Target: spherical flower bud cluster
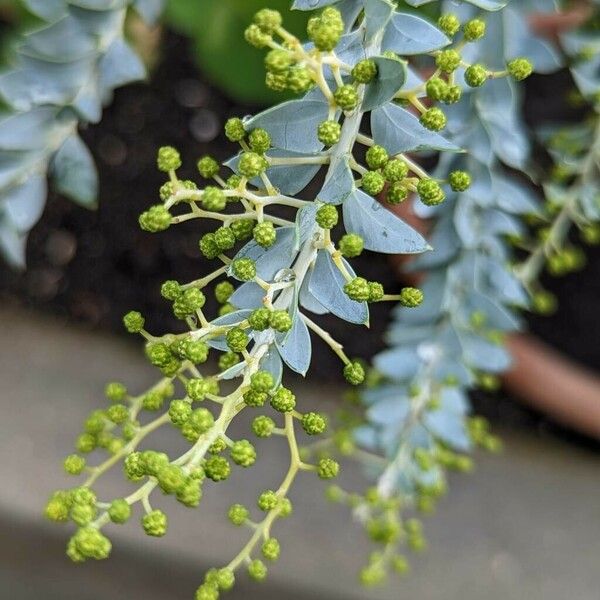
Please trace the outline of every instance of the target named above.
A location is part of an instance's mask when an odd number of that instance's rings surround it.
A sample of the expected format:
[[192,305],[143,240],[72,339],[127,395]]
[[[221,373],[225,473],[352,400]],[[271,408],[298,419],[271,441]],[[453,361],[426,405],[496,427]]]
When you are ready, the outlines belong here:
[[280,550],[280,545],[277,539],[273,538],[270,538],[264,542],[261,549],[261,552],[264,558],[268,560],[274,561],[279,558]]
[[464,77],[465,81],[469,87],[479,87],[483,85],[487,80],[488,76],[488,72],[486,68],[482,65],[477,63],[471,65],[465,70]]
[[129,311],[123,318],[123,322],[126,329],[129,333],[138,333],[142,331],[145,323],[145,320],[141,313],[137,311]]
[[449,182],[451,187],[453,191],[460,192],[467,190],[471,184],[471,177],[467,172],[463,171],[452,171],[449,176]]
[[240,258],[232,261],[232,271],[235,276],[239,279],[243,281],[249,281],[253,279],[256,275],[256,267],[255,263],[252,259],[248,258]]
[[262,415],[257,417],[253,420],[252,427],[253,433],[260,438],[266,438],[271,436],[275,427],[275,422],[271,418],[267,416]]
[[417,191],[423,204],[430,206],[437,205],[444,201],[445,197],[444,191],[443,191],[438,182],[432,179],[421,179],[417,185]]
[[242,352],[248,345],[250,340],[246,332],[242,329],[238,327],[234,327],[227,332],[226,337],[226,341],[227,345],[232,352]]
[[369,171],[363,175],[361,183],[362,189],[367,193],[373,196],[379,195],[383,189],[385,185],[385,179],[383,175],[378,171]]
[[139,224],[142,230],[154,233],[166,230],[172,224],[172,216],[167,209],[162,205],[155,205],[142,213],[139,217]]
[[345,365],[343,370],[343,374],[346,381],[352,385],[359,385],[363,383],[365,379],[365,373],[363,365],[358,361],[352,361]]
[[528,59],[524,58],[517,58],[512,60],[507,64],[507,68],[509,73],[515,80],[520,81],[525,79],[530,76],[533,71],[533,65]]
[[370,282],[361,277],[356,277],[344,285],[344,291],[350,299],[360,302],[371,302],[381,300],[384,294],[383,287],[379,282]]
[[423,113],[421,114],[420,121],[423,126],[428,129],[434,131],[439,131],[443,129],[446,125],[446,117],[444,113],[439,107],[433,107],[428,109]]
[[354,258],[360,255],[364,248],[364,240],[357,234],[345,234],[338,242],[338,247],[343,256],[350,258]]
[[295,396],[292,391],[282,386],[280,386],[273,396],[270,403],[272,408],[277,411],[283,413],[290,412],[294,410],[296,406],[296,401]]
[[447,49],[439,52],[436,57],[436,64],[439,69],[446,73],[451,73],[457,69],[461,61],[461,56],[456,50],[452,49]]
[[393,182],[388,188],[386,192],[385,199],[389,204],[396,205],[401,203],[408,198],[408,190],[402,182]]
[[243,122],[240,118],[231,118],[226,121],[225,126],[225,134],[228,139],[233,142],[238,142],[244,139],[246,134]]
[[205,475],[214,482],[218,482],[226,480],[229,476],[231,472],[231,467],[226,458],[218,455],[214,455],[205,460],[204,466]]
[[443,32],[450,37],[453,37],[457,33],[460,28],[460,22],[458,18],[455,14],[449,13],[445,13],[440,16],[438,20],[438,25]]
[[383,168],[382,173],[386,181],[390,183],[394,183],[402,181],[403,179],[407,177],[409,171],[408,166],[403,160],[399,159],[393,159],[388,162]]
[[336,121],[332,120],[328,120],[323,122],[318,126],[317,135],[320,142],[327,146],[333,146],[339,142],[341,131],[341,125]]
[[337,209],[334,205],[324,204],[317,210],[315,218],[317,224],[324,229],[331,229],[337,225],[339,217]]
[[228,513],[228,518],[231,523],[237,526],[239,526],[246,522],[249,516],[249,512],[247,508],[240,504],[234,504],[229,508]]
[[307,33],[310,40],[314,42],[316,48],[322,51],[330,51],[335,48],[344,30],[344,25],[341,14],[338,10],[332,7],[326,7],[319,16],[310,17],[307,27]]
[[265,34],[273,34],[282,24],[282,16],[279,11],[266,8],[258,11],[254,16],[254,22]]
[[376,170],[385,167],[389,159],[388,153],[386,149],[379,145],[372,145],[368,150],[366,154],[366,160],[368,167],[372,170]]
[[256,451],[253,445],[247,440],[238,440],[232,445],[230,453],[232,459],[238,466],[247,467],[253,465],[256,460]]
[[199,159],[197,163],[197,167],[200,174],[203,178],[208,179],[212,178],[219,173],[219,164],[213,157],[206,155]]
[[478,19],[472,19],[467,22],[463,27],[463,31],[464,37],[466,41],[471,42],[481,39],[485,34],[486,28],[486,24],[484,20]]
[[318,413],[314,412],[308,412],[303,415],[301,421],[301,425],[305,432],[309,435],[317,435],[322,434],[326,430],[327,426],[327,422],[324,416]]
[[334,93],[334,101],[338,107],[345,111],[352,111],[357,107],[359,99],[358,93],[355,87],[349,84],[345,84],[338,87]]
[[155,537],[161,537],[165,535],[167,530],[167,522],[168,522],[166,514],[160,510],[153,510],[142,517],[142,527],[147,535]]
[[255,152],[245,152],[240,156],[239,167],[240,174],[249,179],[251,179],[259,175],[265,171],[268,165],[265,158]]
[[424,297],[422,291],[416,288],[410,287],[404,287],[401,292],[399,301],[402,306],[413,308],[419,306],[422,302]]
[[319,460],[317,468],[317,473],[319,478],[327,480],[328,479],[332,479],[338,476],[339,472],[339,464],[334,460],[330,458],[323,458]]
[[276,232],[273,223],[270,221],[264,221],[257,224],[253,229],[253,238],[262,248],[268,248],[272,246],[276,240]]
[[364,59],[355,64],[352,70],[351,74],[355,82],[362,84],[369,84],[377,75],[378,71],[376,63],[371,59]]
[[265,130],[261,128],[258,128],[251,131],[248,138],[249,143],[252,151],[258,154],[264,154],[271,146],[271,137],[269,133]]
[[[116,382],[109,382],[106,386],[104,391],[106,398],[114,402],[118,402],[124,400],[127,394],[127,389],[122,383]],[[136,317],[137,320],[140,317]]]
[[157,157],[157,163],[158,169],[164,172],[167,172],[178,169],[181,165],[181,158],[179,153],[174,147],[166,146],[159,149]]

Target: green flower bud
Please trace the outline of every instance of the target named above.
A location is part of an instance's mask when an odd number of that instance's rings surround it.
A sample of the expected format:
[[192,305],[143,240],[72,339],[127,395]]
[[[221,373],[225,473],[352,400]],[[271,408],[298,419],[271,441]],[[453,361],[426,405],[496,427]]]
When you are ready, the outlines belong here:
[[386,181],[390,183],[394,183],[399,182],[406,178],[409,170],[407,164],[403,160],[397,159],[393,159],[388,162],[383,169],[382,173]]
[[374,563],[361,569],[359,576],[360,583],[365,586],[375,586],[381,584],[385,580],[386,574],[384,568],[378,563]]
[[252,423],[252,428],[253,432],[257,437],[261,438],[265,438],[270,437],[275,427],[275,422],[269,417],[264,415],[255,417]]
[[231,351],[236,352],[242,352],[247,346],[250,340],[248,336],[242,328],[235,327],[227,332],[226,337],[226,341],[227,345]]
[[223,281],[218,283],[215,287],[215,297],[218,302],[222,304],[226,303],[229,299],[235,290],[234,286],[228,281]]
[[180,284],[176,281],[172,280],[166,280],[161,286],[161,296],[166,299],[173,301],[180,296],[182,292]]
[[323,458],[319,460],[317,469],[317,473],[320,479],[332,479],[338,476],[339,470],[339,464],[334,460],[330,458]]
[[334,101],[338,107],[345,111],[352,111],[357,107],[359,99],[358,93],[355,87],[349,84],[345,84],[337,88],[337,89],[334,93]]
[[273,561],[277,560],[279,558],[280,550],[280,545],[277,539],[273,538],[270,538],[264,542],[261,549],[262,554],[265,559]]
[[131,481],[138,481],[142,479],[146,473],[145,470],[145,462],[140,452],[132,452],[125,457],[124,464],[124,473],[127,479]]
[[294,410],[296,405],[296,398],[292,391],[282,386],[280,386],[273,396],[270,403],[273,409],[282,413],[290,412]]
[[473,64],[466,69],[464,75],[464,79],[468,86],[473,87],[479,87],[483,85],[486,81],[488,77],[488,71],[483,65],[479,64]]
[[251,24],[250,26],[245,29],[244,36],[246,41],[253,46],[257,48],[264,48],[268,46],[272,39],[270,35],[263,32],[259,26],[255,24]]
[[199,248],[202,254],[208,259],[213,259],[217,257],[221,252],[217,243],[216,242],[214,233],[208,233],[203,235],[199,242]]
[[387,163],[389,158],[387,150],[383,147],[378,145],[372,145],[368,150],[366,154],[366,160],[368,167],[372,170],[376,170],[384,167]]
[[97,560],[105,559],[109,556],[112,546],[109,540],[97,529],[93,527],[85,527],[78,530],[76,534],[72,538],[74,545],[81,556]]
[[353,68],[351,74],[355,82],[362,84],[369,84],[377,75],[378,70],[376,63],[371,59],[365,59],[358,62]]
[[129,412],[128,407],[122,404],[114,404],[108,408],[106,412],[107,416],[110,421],[116,424],[121,424],[125,422],[129,417]]
[[156,477],[161,469],[165,467],[170,463],[169,458],[165,453],[147,450],[141,453],[141,459],[144,471],[145,474]]
[[377,196],[383,189],[385,185],[385,178],[380,172],[376,171],[369,171],[363,175],[361,184],[363,191],[373,196]]
[[258,154],[264,154],[271,146],[271,136],[266,130],[259,128],[252,130],[249,136],[248,140],[252,151]]
[[240,356],[234,352],[229,351],[219,356],[218,366],[220,371],[225,371],[239,362],[240,362]]
[[185,344],[183,352],[184,352],[184,358],[186,358],[195,364],[200,364],[207,361],[209,353],[209,348],[207,344],[200,340],[188,340]]
[[117,382],[109,382],[106,386],[104,391],[106,398],[114,402],[118,402],[124,400],[127,394],[127,390],[125,386],[121,383]]
[[236,240],[235,236],[233,232],[229,227],[221,226],[215,230],[214,235],[214,240],[220,251],[223,252],[231,249],[235,246]]
[[217,587],[211,584],[206,583],[199,586],[196,591],[195,596],[195,600],[219,600],[219,593]]
[[358,257],[362,252],[364,248],[364,241],[360,235],[350,233],[343,236],[338,243],[338,247],[343,256],[350,258]]
[[288,50],[280,49],[273,49],[268,52],[265,58],[265,67],[268,71],[276,74],[285,72],[294,62],[293,55]]
[[253,279],[256,275],[256,267],[255,263],[252,259],[248,258],[241,258],[234,260],[231,264],[232,272],[237,278],[243,281],[249,281]]
[[85,430],[87,433],[94,434],[100,433],[104,429],[106,425],[105,416],[104,412],[100,410],[97,410],[92,412],[85,422],[84,425]]
[[159,149],[157,157],[157,166],[160,171],[167,172],[178,169],[182,164],[179,152],[174,147],[166,146]]
[[471,177],[467,172],[463,171],[452,171],[449,176],[449,182],[452,190],[458,192],[462,192],[469,188],[471,184]]
[[160,199],[164,202],[168,200],[174,193],[173,183],[171,181],[167,181],[160,187],[159,191],[159,195]]
[[441,100],[446,104],[455,104],[461,99],[462,95],[462,88],[457,85],[447,86],[447,88],[443,98]]
[[211,156],[206,155],[198,160],[197,165],[198,170],[200,174],[203,178],[208,179],[212,178],[219,173],[219,163]]
[[279,498],[276,493],[272,490],[266,490],[260,494],[257,503],[258,508],[263,511],[266,512],[273,510],[276,508],[279,502]]
[[359,385],[363,383],[365,379],[365,373],[364,369],[362,365],[359,361],[352,361],[344,366],[343,373],[344,377],[349,384],[354,385]]
[[131,515],[131,508],[127,501],[123,499],[116,499],[111,502],[108,510],[108,514],[110,519],[113,523],[119,524],[123,524],[128,521]]
[[308,412],[302,416],[301,423],[303,430],[309,435],[317,435],[323,433],[327,427],[327,423],[323,415],[315,412]]
[[226,458],[218,455],[214,455],[205,460],[204,466],[204,470],[208,478],[215,482],[226,480],[229,476],[231,471],[230,465]]
[[184,486],[186,482],[186,476],[181,467],[173,464],[169,464],[158,471],[157,478],[159,486],[164,493],[169,494],[174,494],[176,491]]
[[440,16],[438,20],[438,25],[443,32],[450,37],[453,37],[458,31],[460,27],[460,22],[457,16],[451,13],[445,13]]
[[142,521],[142,527],[147,535],[155,537],[161,537],[165,535],[167,530],[167,517],[165,513],[160,510],[154,510],[143,516]]
[[253,445],[247,440],[240,440],[235,442],[231,448],[230,454],[233,461],[239,466],[246,467],[253,465],[256,460],[256,451]]
[[156,391],[151,391],[144,395],[142,402],[142,406],[144,410],[153,411],[159,410],[163,406],[165,398],[160,392]]
[[388,188],[386,194],[386,201],[390,204],[395,205],[399,204],[408,198],[408,191],[402,182],[398,181],[391,184]]
[[142,331],[145,323],[145,320],[141,313],[137,311],[129,311],[123,318],[123,322],[126,329],[129,333],[138,333]]
[[242,120],[238,118],[231,118],[226,121],[225,126],[225,134],[228,139],[233,142],[238,142],[244,139],[246,134],[244,126]]
[[166,230],[172,224],[172,217],[168,210],[162,205],[156,205],[151,207],[139,216],[139,223],[142,230],[154,233]]
[[230,228],[233,232],[235,236],[238,241],[244,241],[250,238],[252,234],[255,222],[251,219],[240,219],[231,223]]
[[46,506],[44,512],[47,519],[56,522],[64,522],[68,521],[69,513],[72,503],[69,492],[62,491],[58,491],[53,493]]
[[296,94],[300,94],[308,92],[314,85],[314,82],[312,73],[308,68],[295,66],[287,70],[286,79],[286,87],[292,92]]
[[317,211],[315,218],[316,222],[321,228],[326,229],[331,229],[337,225],[339,217],[337,209],[334,205],[324,204]]
[[209,448],[208,451],[211,454],[218,454],[226,449],[227,445],[227,444],[223,438],[219,437],[213,443]]
[[341,131],[341,125],[336,121],[330,119],[319,124],[317,134],[319,141],[326,146],[333,146],[339,142]]
[[370,292],[368,281],[361,277],[356,277],[344,285],[344,291],[349,298],[358,302],[368,301]]
[[244,152],[241,156],[239,162],[239,171],[245,178],[251,179],[259,175],[265,171],[268,165],[264,157],[254,152]]
[[469,42],[472,42],[481,39],[485,34],[486,28],[486,24],[484,20],[478,19],[473,19],[466,22],[463,28],[464,39]]
[[510,75],[517,81],[521,81],[525,79],[531,75],[533,71],[533,65],[528,59],[520,57],[512,60],[507,64],[507,68]]
[[266,578],[267,574],[267,569],[263,562],[258,559],[253,559],[248,566],[248,575],[254,580],[260,582]]
[[417,185],[417,189],[421,202],[426,205],[430,206],[439,204],[444,201],[445,195],[439,184],[434,179],[421,179]]
[[256,407],[260,407],[264,405],[268,398],[268,394],[265,392],[259,392],[255,390],[250,389],[243,394],[244,401],[247,406]]
[[558,304],[556,297],[551,292],[545,291],[537,291],[532,298],[532,307],[535,312],[542,315],[551,315],[556,311]]
[[400,296],[401,296],[399,301],[402,306],[412,308],[418,306],[422,303],[424,297],[422,291],[416,288],[410,287],[406,287],[402,289]]
[[63,465],[65,472],[72,475],[78,475],[82,473],[85,468],[86,464],[86,459],[75,454],[71,454],[65,458]]
[[428,97],[434,100],[438,101],[442,100],[447,92],[448,88],[448,84],[442,79],[438,77],[433,77],[427,81],[426,86],[426,92]]
[[214,416],[207,408],[198,408],[193,411],[188,421],[188,422],[193,429],[200,434],[206,433],[209,430],[214,426]]
[[280,73],[267,72],[265,78],[265,83],[268,88],[274,91],[278,92],[282,92],[286,90],[288,85],[288,75],[289,71]]
[[420,119],[420,123],[426,128],[433,131],[439,131],[443,129],[446,125],[446,117],[444,113],[439,107],[433,107],[428,109],[421,115]]
[[251,376],[250,382],[251,389],[258,392],[270,392],[275,384],[273,377],[270,372],[264,371],[258,371]]
[[266,8],[258,11],[254,17],[254,23],[263,31],[268,34],[273,34],[282,24],[282,16],[279,11]]
[[215,186],[207,186],[203,191],[201,201],[203,208],[209,211],[221,211],[226,207],[227,199],[222,189]]
[[168,413],[171,421],[175,426],[180,427],[188,420],[192,412],[192,408],[189,402],[185,400],[173,400],[170,404]]
[[292,318],[286,310],[274,310],[270,312],[270,324],[271,328],[279,332],[286,332],[290,330],[292,326]]
[[270,221],[264,221],[256,225],[253,230],[253,238],[260,246],[264,248],[268,248],[272,246],[276,240],[276,232],[272,222]]
[[447,73],[451,73],[457,69],[461,61],[461,55],[456,50],[452,49],[440,51],[436,58],[436,64],[442,71]]
[[228,518],[233,525],[239,526],[245,523],[249,516],[249,512],[247,508],[240,504],[233,504],[229,509],[228,514]]
[[270,327],[270,315],[271,311],[264,307],[253,311],[248,318],[248,322],[251,328],[258,331],[263,331]]
[[310,40],[314,42],[316,48],[322,51],[330,51],[335,48],[344,30],[344,26],[341,14],[338,10],[332,7],[327,7],[319,16],[310,18],[307,27],[307,33]]

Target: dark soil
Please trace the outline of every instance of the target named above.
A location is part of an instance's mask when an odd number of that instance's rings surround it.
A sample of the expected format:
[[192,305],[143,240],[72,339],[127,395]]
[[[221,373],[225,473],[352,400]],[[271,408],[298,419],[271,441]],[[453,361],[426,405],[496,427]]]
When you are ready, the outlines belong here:
[[[196,221],[154,236],[140,231],[136,218],[145,208],[157,201],[157,190],[163,179],[155,168],[155,148],[168,143],[179,147],[185,160],[182,175],[194,178],[194,159],[208,152],[223,160],[235,150],[221,135],[222,125],[227,117],[252,112],[257,108],[238,106],[204,81],[189,57],[186,40],[169,33],[164,41],[164,57],[148,84],[137,84],[118,90],[101,123],[81,132],[96,158],[100,173],[100,202],[98,211],[87,211],[53,194],[40,222],[32,231],[28,247],[28,271],[18,274],[0,263],[0,301],[11,302],[60,315],[95,329],[122,331],[121,318],[125,311],[136,308],[145,314],[151,331],[177,330],[182,325],[172,317],[169,306],[159,295],[160,283],[169,277],[185,281],[197,278],[209,268],[196,247],[202,231]],[[600,250],[590,248],[588,265],[583,271],[562,279],[548,280],[547,285],[561,300],[561,312],[549,319],[530,317],[531,328],[539,335],[574,358],[595,369],[600,369],[600,320],[596,317],[600,292]],[[346,345],[351,355],[370,356],[382,347],[381,336],[387,320],[387,309],[377,305],[370,330],[349,329],[334,318],[327,321],[328,329]],[[478,397],[477,404],[495,420],[547,430],[554,428],[542,417],[505,398]],[[385,257],[364,254],[358,261],[357,270],[385,283],[388,289],[398,288]],[[557,83],[533,82],[530,91],[529,114],[539,115],[538,106],[557,111],[547,100],[558,96],[550,92]],[[339,378],[339,362],[321,347],[313,364],[316,377]]]

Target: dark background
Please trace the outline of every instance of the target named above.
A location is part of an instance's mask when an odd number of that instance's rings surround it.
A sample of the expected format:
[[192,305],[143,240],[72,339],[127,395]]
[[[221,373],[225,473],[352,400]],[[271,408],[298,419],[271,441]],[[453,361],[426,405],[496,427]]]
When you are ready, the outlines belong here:
[[[149,82],[120,89],[98,125],[88,127],[81,133],[96,159],[100,175],[100,198],[98,211],[88,211],[52,193],[43,216],[31,233],[27,254],[28,270],[19,274],[0,262],[0,301],[59,315],[90,328],[122,332],[121,315],[133,308],[144,312],[150,330],[161,332],[182,327],[171,315],[170,306],[159,295],[160,284],[170,277],[184,282],[201,276],[207,266],[196,245],[203,230],[197,221],[174,227],[158,235],[140,231],[136,218],[146,207],[157,202],[157,191],[164,178],[155,168],[156,148],[169,143],[180,149],[185,163],[180,175],[195,179],[195,159],[208,152],[223,160],[236,150],[222,135],[222,125],[229,116],[254,112],[258,107],[241,107],[208,84],[191,60],[187,40],[169,32],[163,39],[163,55]],[[559,297],[560,311],[550,318],[527,316],[532,330],[545,340],[592,369],[600,370],[600,321],[597,316],[600,293],[600,249],[587,247],[588,263],[584,270],[561,279],[545,278],[544,284]],[[562,429],[502,394],[491,396],[479,393],[474,398],[478,409],[494,421],[535,430],[541,434],[559,435],[584,444],[592,443]],[[531,125],[549,119],[577,117],[575,110],[565,106],[556,90],[570,88],[567,73],[554,76],[532,77],[527,86],[527,118]],[[350,355],[370,357],[380,349],[390,306],[376,305],[370,330],[359,331],[331,318],[328,329],[345,344]],[[387,289],[400,288],[384,256],[365,253],[357,261],[357,271],[385,283]],[[317,345],[318,359],[313,361],[313,377],[341,380],[338,361],[327,349]]]

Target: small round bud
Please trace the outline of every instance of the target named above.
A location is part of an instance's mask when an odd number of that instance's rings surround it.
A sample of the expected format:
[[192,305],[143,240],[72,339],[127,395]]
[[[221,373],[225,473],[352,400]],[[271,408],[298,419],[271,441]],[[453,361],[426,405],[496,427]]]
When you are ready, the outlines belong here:
[[263,331],[270,327],[270,315],[271,311],[264,307],[262,307],[253,311],[248,318],[248,322],[251,328],[257,331]]
[[455,104],[461,99],[462,95],[462,88],[457,85],[447,86],[447,88],[443,98],[441,100],[446,104]]
[[270,392],[273,387],[274,387],[275,383],[273,376],[269,372],[265,371],[258,371],[251,376],[250,381],[250,385],[252,390],[259,392]]
[[296,405],[296,398],[292,391],[285,387],[281,386],[273,396],[270,403],[273,409],[282,413],[290,412],[294,410]]
[[399,159],[393,159],[388,162],[383,169],[382,173],[386,181],[390,183],[395,183],[401,181],[407,177],[409,170],[407,164],[403,160]]
[[365,373],[364,369],[362,365],[359,361],[352,361],[344,366],[343,373],[344,377],[349,384],[354,385],[359,385],[363,383],[365,379]]
[[340,12],[336,9],[332,7],[328,7],[318,16],[312,17],[309,21],[307,27],[307,32],[309,39],[313,41],[317,49],[323,51],[330,51],[334,49],[338,42],[344,30],[344,24]]
[[275,310],[270,312],[270,327],[275,330],[279,332],[286,332],[290,330],[292,326],[292,318],[286,310]]
[[111,542],[97,529],[93,527],[84,527],[79,529],[72,539],[75,547],[79,554],[83,557],[98,560],[106,559],[109,555],[111,550]]
[[142,521],[142,527],[147,535],[155,537],[161,537],[165,535],[167,530],[167,517],[165,513],[160,510],[154,510],[143,516]]
[[239,526],[245,523],[249,516],[249,512],[247,508],[240,504],[234,504],[229,508],[228,513],[228,518],[233,525]]
[[257,437],[261,438],[265,438],[270,437],[275,427],[275,422],[271,418],[267,416],[262,415],[255,417],[252,423],[252,428],[253,432]]
[[364,84],[370,83],[377,75],[378,70],[375,62],[371,59],[365,59],[358,62],[353,68],[351,74],[353,78],[357,83]]
[[279,502],[279,498],[275,492],[271,490],[266,490],[260,494],[257,503],[258,508],[263,511],[267,512],[276,508]]
[[442,79],[438,77],[433,77],[427,81],[426,86],[426,92],[428,97],[434,100],[438,101],[442,100],[447,92],[448,88],[448,84]]
[[279,558],[280,550],[280,545],[277,539],[273,538],[270,538],[264,542],[261,549],[262,554],[265,559],[273,561],[277,560]]
[[273,223],[270,221],[264,221],[256,225],[253,230],[253,238],[260,246],[264,248],[268,248],[272,246],[276,240],[276,232]]
[[185,400],[173,400],[170,404],[168,413],[171,421],[173,425],[180,427],[188,420],[192,412],[192,408],[189,402]]
[[368,194],[373,196],[377,196],[383,189],[385,185],[385,178],[380,172],[376,171],[369,171],[363,175],[361,184],[364,191]]
[[223,304],[227,302],[235,290],[234,286],[228,281],[222,281],[217,284],[214,291],[216,300],[220,303]]
[[233,366],[239,362],[240,362],[240,355],[234,352],[229,351],[224,353],[219,357],[218,366],[221,371],[225,371]]
[[239,219],[230,224],[230,228],[238,241],[244,241],[248,239],[252,236],[252,232],[255,224],[254,220],[250,219]]
[[127,394],[127,390],[125,386],[121,383],[117,382],[109,382],[105,387],[104,391],[106,398],[114,402],[118,402],[124,400]]
[[391,184],[388,188],[386,194],[386,201],[390,204],[395,205],[399,204],[408,198],[408,191],[402,182],[398,181]]
[[118,425],[123,423],[128,420],[129,416],[129,411],[128,407],[122,404],[114,404],[107,409],[106,414],[107,418],[113,423]]
[[195,593],[195,600],[219,600],[219,592],[216,585],[205,583],[198,587]]
[[421,115],[420,119],[420,123],[426,128],[433,131],[439,131],[443,129],[446,125],[446,117],[444,113],[439,107],[433,107],[428,109]]
[[198,170],[201,176],[206,179],[210,179],[219,173],[219,163],[211,156],[206,155],[198,160],[197,165]]
[[517,81],[521,81],[525,79],[530,76],[533,71],[533,65],[528,59],[524,58],[517,58],[508,62],[507,67],[509,74]]
[[387,150],[383,147],[378,145],[374,145],[369,148],[366,154],[366,160],[368,167],[372,170],[376,170],[384,167],[387,163],[389,158]]
[[343,236],[338,243],[338,247],[343,256],[350,258],[358,257],[362,252],[364,248],[364,241],[360,235],[350,233]]
[[228,139],[233,142],[238,142],[244,139],[246,134],[244,126],[242,120],[238,118],[231,118],[226,121],[225,126],[225,134]]
[[232,261],[232,271],[235,276],[239,279],[243,281],[249,281],[253,279],[256,275],[256,267],[255,263],[252,259],[248,258],[240,258]]
[[265,8],[258,11],[254,16],[254,23],[263,31],[268,34],[274,33],[282,24],[282,16],[280,12],[272,9]]
[[177,281],[173,280],[166,280],[161,286],[161,296],[166,299],[173,301],[179,297],[182,292],[181,285]]
[[268,165],[264,157],[254,152],[245,152],[240,156],[239,167],[239,171],[245,178],[251,179],[259,175],[265,171]]
[[233,461],[238,465],[246,468],[254,464],[256,460],[256,451],[253,445],[247,440],[240,440],[235,442],[231,448],[230,454]]
[[410,287],[406,287],[402,289],[400,296],[400,304],[405,307],[409,307],[411,308],[419,306],[422,302],[424,297],[422,291],[416,288]]
[[335,206],[328,204],[323,204],[317,211],[315,218],[316,222],[321,228],[326,229],[331,229],[337,225],[339,217],[337,209]]
[[464,79],[468,86],[473,87],[479,87],[483,85],[486,81],[488,77],[488,71],[483,65],[479,64],[473,64],[466,69],[464,75]]
[[317,473],[319,478],[327,480],[328,479],[332,479],[338,476],[339,470],[339,464],[334,460],[330,458],[323,458],[319,460],[317,469]]
[[333,146],[339,142],[341,131],[341,125],[336,121],[330,119],[319,124],[317,134],[319,141],[326,146]]
[[197,433],[200,435],[210,430],[214,424],[214,416],[207,408],[198,408],[193,411],[188,421],[189,426]]
[[236,239],[234,234],[229,227],[221,226],[215,230],[214,235],[214,240],[218,248],[222,252],[232,249],[235,245]]
[[247,346],[250,340],[248,336],[242,328],[235,327],[227,332],[226,337],[226,341],[227,345],[232,352],[242,352]]
[[421,179],[417,185],[417,189],[421,202],[426,205],[430,206],[439,204],[444,201],[445,195],[439,184],[434,179]]
[[260,407],[264,405],[268,398],[268,394],[265,392],[260,392],[250,389],[243,394],[244,401],[247,406],[256,407]]
[[461,59],[460,53],[452,49],[447,49],[449,50],[444,50],[439,53],[436,58],[436,64],[442,71],[447,73],[451,73],[457,69],[460,63]]
[[126,329],[129,333],[138,333],[142,331],[145,323],[145,320],[141,313],[137,311],[129,311],[123,318],[123,322]]
[[252,24],[247,27],[244,33],[244,37],[247,42],[251,45],[257,48],[263,48],[267,47],[272,40],[272,37],[268,34],[262,31],[260,27],[256,24]]
[[438,25],[443,32],[450,37],[453,37],[457,33],[460,28],[460,22],[458,18],[455,14],[449,13],[445,13],[440,16],[438,20]]
[[253,152],[263,155],[271,146],[271,137],[267,131],[261,128],[257,128],[252,131],[249,135],[248,141]]
[[123,499],[114,499],[111,503],[108,509],[108,513],[110,520],[114,523],[119,524],[123,524],[128,521],[131,515],[131,508],[129,504]]
[[452,190],[458,192],[462,192],[466,190],[470,187],[471,183],[471,177],[467,172],[463,171],[452,171],[449,176],[449,182]]
[[473,19],[466,22],[463,28],[464,39],[469,42],[472,42],[481,39],[485,34],[486,28],[486,24],[484,20],[478,19]]
[[217,243],[216,242],[214,233],[208,233],[203,235],[199,242],[199,248],[202,254],[208,259],[213,259],[217,257],[221,252]]
[[159,149],[157,157],[157,163],[158,169],[164,172],[167,172],[178,169],[182,164],[179,152],[174,147],[166,146]]
[[352,111],[357,107],[359,99],[358,93],[355,87],[349,84],[345,84],[337,88],[337,89],[334,93],[334,101],[338,107],[345,111]]
[[204,464],[204,470],[207,477],[215,482],[223,481],[229,477],[231,470],[230,465],[226,458],[218,455],[213,455],[206,460]]
[[273,49],[268,52],[265,58],[265,68],[270,72],[278,74],[286,71],[294,63],[293,55],[288,50],[282,49]]
[[203,207],[208,211],[221,211],[227,206],[227,199],[222,189],[215,186],[207,186],[203,191],[201,201]]
[[344,285],[344,291],[349,298],[358,302],[363,302],[368,300],[370,294],[368,281],[361,277],[356,277]]
[[290,71],[279,73],[267,72],[265,78],[265,83],[268,88],[274,91],[278,92],[282,92],[286,90],[288,85],[288,78],[287,73]]
[[305,93],[311,89],[314,85],[312,71],[305,67],[294,66],[287,71],[286,78],[286,86],[292,93],[299,94]]
[[267,569],[263,562],[258,559],[254,559],[249,563],[248,568],[248,575],[254,580],[260,582],[266,578],[267,574]]
[[172,222],[172,217],[167,208],[162,205],[156,205],[149,208],[148,210],[141,214],[138,221],[142,230],[154,233],[168,229]]
[[317,435],[323,433],[327,427],[327,423],[325,419],[321,414],[314,412],[310,412],[303,415],[301,421],[302,427],[308,435]]
[[73,475],[78,475],[82,473],[85,468],[86,464],[86,459],[77,455],[73,454],[66,457],[63,464],[64,469],[66,473]]

